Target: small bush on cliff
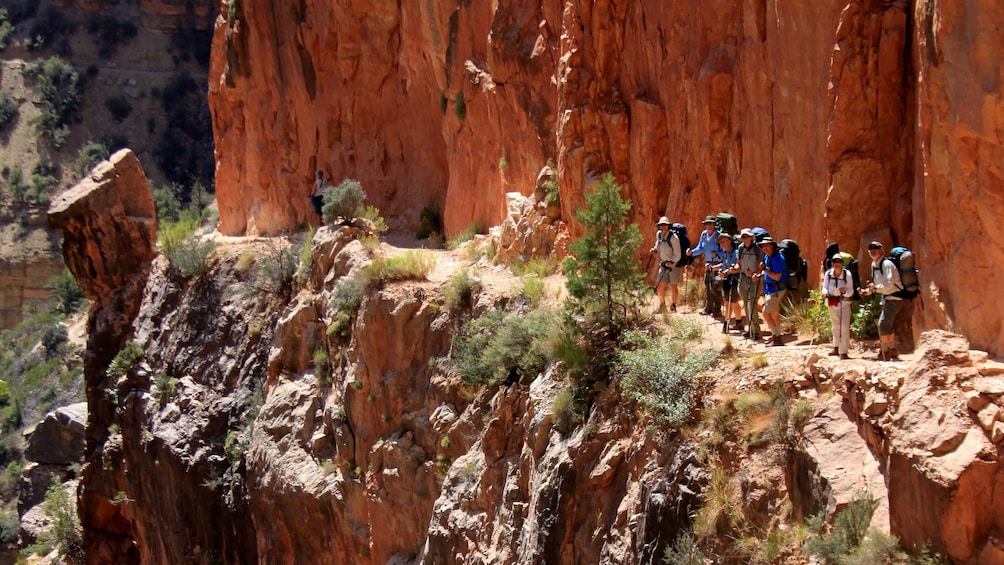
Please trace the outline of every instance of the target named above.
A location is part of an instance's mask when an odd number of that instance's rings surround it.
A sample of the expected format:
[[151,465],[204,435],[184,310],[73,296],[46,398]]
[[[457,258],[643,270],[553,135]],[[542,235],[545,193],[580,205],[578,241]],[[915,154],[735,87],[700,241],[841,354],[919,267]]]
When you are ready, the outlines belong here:
[[110,96],[105,98],[104,104],[112,118],[117,123],[121,123],[133,112],[133,106],[124,95],[119,95],[115,96]]
[[567,303],[572,314],[581,317],[610,340],[615,341],[621,330],[630,326],[636,319],[642,302],[643,278],[635,255],[642,243],[642,237],[637,224],[627,224],[631,201],[620,198],[621,187],[615,183],[612,174],[608,174],[585,196],[587,208],[579,211],[577,215],[586,232],[580,239],[570,245],[571,256],[564,261],[563,269],[567,276],[567,287],[570,297]]
[[79,151],[77,157],[72,166],[72,170],[77,177],[83,177],[91,172],[95,165],[108,158],[110,154],[109,149],[102,143],[92,141],[88,141]]
[[62,272],[54,276],[46,283],[45,288],[49,290],[54,301],[53,310],[59,314],[67,316],[76,312],[86,301],[86,300],[73,275],[66,267]]
[[215,241],[211,239],[204,239],[195,232],[201,227],[202,219],[198,211],[193,208],[189,208],[184,211],[177,222],[162,222],[158,233],[158,238],[163,252],[170,262],[172,268],[181,276],[186,279],[203,274],[209,268],[209,259],[216,247]]
[[463,268],[452,276],[447,282],[444,289],[444,294],[447,307],[452,311],[468,310],[473,307],[474,302],[474,298],[481,289],[481,283],[476,274],[467,268]]
[[548,159],[547,163],[547,167],[549,171],[542,183],[542,187],[545,192],[545,203],[549,206],[560,206],[560,196],[556,170],[553,160]]
[[[879,502],[869,492],[853,501],[837,515],[828,532],[822,512],[807,520],[806,524],[816,535],[805,542],[805,551],[820,558],[828,564],[886,563],[897,559],[901,562],[905,558],[894,539],[891,544],[882,539],[881,533],[869,528],[874,511],[878,508]],[[869,543],[864,544],[866,537],[873,538]]]
[[872,294],[871,296],[863,297],[859,303],[858,307],[853,314],[850,328],[852,336],[858,339],[875,339],[878,335],[878,328],[877,323],[881,313],[881,296],[877,294]]
[[453,342],[453,353],[450,364],[466,383],[472,385],[496,385],[524,377],[533,378],[544,369],[551,356],[550,337],[555,335],[559,326],[558,316],[552,311],[539,309],[525,315],[511,314],[496,310],[492,311],[477,319],[468,321],[455,336]]
[[689,419],[701,395],[710,384],[699,380],[697,375],[712,365],[718,359],[718,353],[710,350],[694,354],[687,354],[684,347],[661,341],[640,332],[630,332],[624,336],[624,349],[619,352],[614,373],[619,376],[624,395],[638,402],[651,416],[657,424],[676,429]]
[[352,321],[355,317],[361,302],[360,289],[358,282],[353,278],[344,278],[334,287],[328,307],[334,312],[332,321],[327,330],[328,335],[338,334],[344,337],[348,335]]
[[51,520],[51,528],[40,535],[36,544],[25,549],[25,552],[46,555],[53,549],[57,550],[59,555],[71,563],[81,563],[84,556],[80,527],[75,504],[58,478],[46,493],[43,509],[45,513]]
[[19,104],[5,92],[0,92],[0,133],[4,130],[8,124],[12,122],[14,118],[19,112]]
[[111,378],[117,379],[126,374],[144,355],[144,350],[139,344],[133,341],[128,341],[120,351],[116,355],[105,372]]
[[336,187],[326,187],[323,192],[322,218],[325,223],[329,223],[341,218],[343,223],[347,224],[353,219],[358,216],[366,195],[360,183],[353,179],[346,179]]
[[419,250],[408,250],[404,254],[388,257],[377,256],[364,270],[360,276],[369,284],[415,279],[425,279],[434,268],[436,263],[435,257],[431,252]]
[[38,133],[49,137],[55,147],[61,146],[58,140],[61,134],[57,131],[68,126],[70,118],[81,105],[83,98],[83,88],[79,73],[70,65],[58,57],[51,57],[25,66],[22,70],[23,76],[33,80],[41,101],[41,114],[32,120]]
[[309,278],[313,260],[312,251],[315,232],[314,228],[310,227],[304,237],[303,243],[301,244],[299,256],[299,264],[295,276],[298,283],[305,284]]
[[251,268],[251,276],[244,290],[244,295],[248,297],[255,297],[262,294],[282,299],[288,296],[292,289],[292,281],[297,269],[297,255],[292,246],[280,240],[269,240],[265,245],[264,249]]

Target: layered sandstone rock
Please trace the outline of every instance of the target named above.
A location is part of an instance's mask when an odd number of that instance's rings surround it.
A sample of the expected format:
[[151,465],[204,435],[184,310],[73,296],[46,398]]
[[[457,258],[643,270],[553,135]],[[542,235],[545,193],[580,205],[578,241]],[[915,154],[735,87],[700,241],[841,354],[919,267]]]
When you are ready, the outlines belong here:
[[[143,27],[153,31],[173,32],[183,29],[207,30],[212,28],[212,24],[218,4],[210,0],[140,0],[137,4]],[[53,5],[62,8],[72,8],[95,13],[107,8],[111,5],[120,4],[119,0],[53,0]]]
[[1004,478],[1000,455],[1004,434],[999,433],[1004,390],[999,364],[988,360],[985,352],[971,351],[964,337],[934,330],[922,335],[914,362],[893,364],[859,361],[849,364],[810,359],[805,371],[806,383],[837,391],[842,402],[828,402],[807,429],[792,469],[792,499],[796,512],[807,516],[823,508],[828,514],[867,492],[882,502],[873,524],[898,536],[907,547],[916,550],[927,544],[957,563],[987,563],[998,552],[995,537],[1004,524],[999,509],[1004,502],[999,486]]
[[[997,135],[1002,120],[999,6],[991,2],[808,2],[740,3],[733,0],[676,3],[527,1],[374,6],[352,1],[283,8],[271,0],[250,0],[217,19],[210,87],[217,155],[217,184],[223,233],[272,233],[314,220],[307,199],[315,168],[333,179],[358,178],[373,201],[399,229],[415,229],[418,211],[430,201],[443,208],[448,237],[476,222],[494,226],[506,217],[506,192],[531,193],[537,171],[549,157],[558,167],[563,219],[573,224],[589,184],[611,170],[634,203],[633,214],[643,225],[663,214],[692,225],[707,213],[725,209],[736,213],[741,225],[765,225],[777,236],[796,238],[814,266],[828,240],[856,252],[865,233],[888,228],[891,241],[918,249],[928,308],[917,319],[921,327],[960,327],[977,347],[1004,352],[1004,332],[993,314],[1001,288],[989,271],[999,261],[978,243],[996,240],[1002,144]],[[465,116],[457,118],[457,93],[464,93]],[[975,278],[989,283],[992,291],[965,283]]]
[[132,334],[132,324],[139,310],[152,259],[155,255],[156,221],[151,191],[140,163],[129,149],[122,149],[95,167],[90,176],[55,200],[49,210],[49,226],[63,231],[63,258],[83,292],[93,302],[89,312],[84,372],[88,413],[84,453],[85,467],[79,495],[80,515],[84,530],[84,542],[89,563],[134,562],[138,559],[128,518],[122,513],[127,509],[112,502],[121,488],[115,483],[113,455],[121,446],[121,436],[112,433],[118,401],[115,379],[107,374],[107,368]]

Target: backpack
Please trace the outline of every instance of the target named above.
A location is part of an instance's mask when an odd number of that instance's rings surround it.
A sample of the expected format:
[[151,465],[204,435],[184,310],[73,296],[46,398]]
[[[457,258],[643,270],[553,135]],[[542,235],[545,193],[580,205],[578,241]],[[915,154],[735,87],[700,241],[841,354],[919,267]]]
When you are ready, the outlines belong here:
[[[832,267],[832,263],[831,259],[833,255],[840,253],[839,246],[837,242],[832,242],[827,245],[823,260],[823,271],[824,273]],[[847,265],[847,261],[845,257],[845,268]]]
[[751,230],[754,235],[755,244],[760,245],[765,237],[769,237],[769,232],[765,228],[761,227],[755,227]]
[[807,265],[800,255],[800,250],[796,241],[792,239],[784,239],[779,244],[780,251],[786,262],[788,276],[787,279],[787,288],[793,291],[797,291],[801,281],[805,279],[807,274]]
[[918,271],[915,266],[915,256],[908,248],[901,246],[893,247],[888,258],[896,267],[899,273],[902,289],[892,294],[894,296],[905,299],[912,299],[916,297],[920,294],[920,289]]
[[680,223],[673,223],[670,227],[670,231],[678,237],[680,244],[681,254],[681,258],[677,265],[677,266],[682,267],[692,264],[695,257],[687,255],[686,251],[691,248],[691,243],[688,235],[686,226]]
[[726,233],[736,237],[739,232],[737,220],[735,216],[726,212],[721,212],[717,214],[715,219],[716,227],[719,233]]
[[854,256],[846,252],[841,252],[840,255],[842,256],[844,264],[844,269],[850,271],[854,287],[851,299],[854,300],[860,300],[861,297],[858,290],[861,286],[859,267],[859,263]]

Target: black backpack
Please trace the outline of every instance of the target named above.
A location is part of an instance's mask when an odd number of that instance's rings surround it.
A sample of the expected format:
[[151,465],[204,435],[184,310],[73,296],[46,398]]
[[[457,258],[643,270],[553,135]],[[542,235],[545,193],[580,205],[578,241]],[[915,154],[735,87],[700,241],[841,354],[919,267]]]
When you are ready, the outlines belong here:
[[791,239],[784,239],[778,245],[786,263],[788,274],[787,286],[789,290],[798,290],[801,281],[805,280],[807,276],[807,264],[805,260],[801,258],[799,246],[795,240]]
[[715,218],[716,228],[719,233],[726,233],[731,235],[734,237],[738,235],[739,231],[737,219],[734,215],[726,212],[719,212]]
[[687,255],[686,251],[691,248],[691,243],[688,235],[686,226],[680,223],[673,223],[670,227],[671,232],[677,235],[680,243],[681,257],[680,261],[676,265],[682,267],[692,264],[695,257]]

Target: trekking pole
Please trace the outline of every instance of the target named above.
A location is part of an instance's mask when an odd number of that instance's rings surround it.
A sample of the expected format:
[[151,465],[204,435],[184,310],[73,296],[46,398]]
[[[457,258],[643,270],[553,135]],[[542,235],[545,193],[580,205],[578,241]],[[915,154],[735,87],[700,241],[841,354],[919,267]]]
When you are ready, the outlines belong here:
[[[732,302],[733,290],[730,284],[729,294],[726,303],[725,307],[726,311],[723,317],[724,319],[722,331],[723,333],[728,334],[728,327],[730,319],[732,308]],[[722,280],[723,285],[728,284],[724,276]]]

